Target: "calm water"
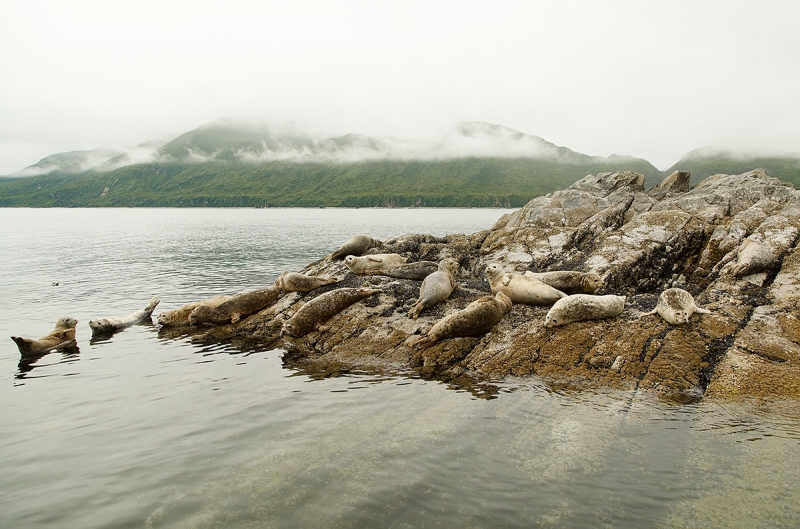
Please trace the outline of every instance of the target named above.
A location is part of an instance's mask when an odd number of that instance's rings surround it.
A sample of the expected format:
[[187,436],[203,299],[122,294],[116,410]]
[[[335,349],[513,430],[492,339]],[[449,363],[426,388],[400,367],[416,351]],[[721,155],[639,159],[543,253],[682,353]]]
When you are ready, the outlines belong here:
[[[0,523],[3,529],[22,527],[92,528],[99,527],[616,527],[800,527],[800,422],[797,403],[730,405],[670,405],[633,393],[558,390],[535,379],[503,381],[498,399],[486,400],[411,376],[379,377],[364,373],[315,381],[282,366],[282,351],[240,351],[223,346],[201,347],[183,339],[159,338],[157,326],[136,326],[93,344],[88,319],[123,316],[143,307],[154,294],[163,299],[155,314],[213,295],[262,288],[286,269],[297,269],[327,253],[358,231],[382,237],[411,233],[469,233],[490,227],[503,210],[340,210],[0,209],[0,336],[0,418]],[[26,367],[9,335],[40,337],[64,314],[78,318],[79,354],[53,353]]]

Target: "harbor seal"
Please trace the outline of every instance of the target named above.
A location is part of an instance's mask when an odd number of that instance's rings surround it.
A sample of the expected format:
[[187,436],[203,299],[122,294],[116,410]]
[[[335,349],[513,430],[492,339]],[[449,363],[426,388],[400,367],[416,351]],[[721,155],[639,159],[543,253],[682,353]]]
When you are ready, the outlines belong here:
[[400,279],[423,280],[428,276],[438,270],[438,264],[431,261],[416,261],[399,265],[385,270],[381,269],[367,270],[363,271],[365,275],[381,275]]
[[92,330],[93,335],[112,333],[139,323],[148,322],[152,323],[151,317],[154,310],[161,300],[157,297],[153,297],[144,308],[129,315],[123,318],[106,318],[95,320],[90,320],[89,325]]
[[547,313],[544,325],[549,328],[566,325],[574,322],[609,318],[617,316],[623,311],[626,296],[608,295],[598,296],[587,294],[573,294],[558,300]]
[[193,310],[202,305],[206,305],[212,307],[216,307],[228,300],[232,296],[222,295],[200,301],[189,303],[180,308],[164,312],[158,315],[157,320],[159,324],[166,327],[171,326],[184,326],[189,325],[188,319]]
[[16,336],[11,336],[11,338],[16,344],[20,353],[23,355],[45,353],[55,349],[62,349],[76,346],[76,326],[79,321],[69,316],[59,318],[56,323],[54,330],[38,339],[25,338]]
[[504,292],[513,302],[531,305],[551,305],[560,299],[566,296],[566,294],[543,282],[521,274],[504,272],[498,263],[490,263],[485,270],[493,293]]
[[352,271],[357,274],[365,274],[367,270],[387,270],[399,265],[405,264],[407,259],[398,254],[378,254],[362,256],[348,255],[344,260],[345,265]]
[[281,288],[287,292],[308,292],[317,288],[337,282],[337,278],[333,278],[318,276],[310,276],[296,272],[286,271],[283,272],[281,276],[274,282],[274,287]]
[[349,239],[337,250],[331,254],[331,260],[339,260],[344,259],[347,255],[361,256],[369,249],[383,244],[381,241],[364,234],[357,234]]
[[581,293],[588,294],[592,294],[604,285],[601,278],[598,274],[573,271],[555,271],[539,273],[535,273],[531,271],[526,271],[523,276],[531,277],[551,286],[566,294],[576,294]]
[[512,300],[502,291],[492,295],[483,296],[474,301],[462,310],[449,315],[441,319],[428,331],[427,335],[414,338],[409,342],[410,346],[416,349],[428,348],[445,339],[458,337],[479,336],[487,332],[503,318],[512,308]]
[[693,313],[706,314],[710,313],[709,310],[697,307],[691,294],[685,290],[678,288],[669,288],[661,293],[658,300],[655,308],[650,312],[640,315],[640,318],[652,315],[658,314],[669,323],[674,325],[683,324],[688,322]]
[[441,261],[438,266],[438,270],[425,277],[420,287],[420,292],[419,297],[414,305],[409,311],[408,316],[414,319],[417,319],[421,311],[428,307],[432,306],[448,298],[455,287],[455,282],[454,275],[458,268],[458,262],[451,258],[446,258]]
[[188,324],[193,325],[199,325],[206,324],[221,325],[229,323],[236,323],[241,319],[257,312],[267,307],[285,294],[285,290],[274,285],[266,288],[234,295],[222,303],[214,307],[207,305],[200,305],[193,309],[188,318]]
[[298,338],[303,336],[315,330],[322,331],[328,330],[329,326],[322,326],[324,322],[356,302],[367,297],[381,292],[381,289],[359,288],[340,288],[320,295],[308,301],[289,319],[282,325],[282,333]]
[[745,241],[739,250],[737,256],[737,262],[728,269],[728,273],[736,278],[740,278],[749,275],[771,270],[775,265],[775,255],[766,245],[750,239]]

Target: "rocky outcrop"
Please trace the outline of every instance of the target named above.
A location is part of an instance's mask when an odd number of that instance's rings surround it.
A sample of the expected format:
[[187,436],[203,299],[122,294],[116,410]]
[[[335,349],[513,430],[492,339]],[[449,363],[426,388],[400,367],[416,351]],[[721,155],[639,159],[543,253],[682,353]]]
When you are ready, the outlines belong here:
[[[545,379],[650,391],[674,399],[800,396],[800,317],[796,314],[800,295],[800,256],[796,247],[800,230],[800,194],[790,185],[757,170],[742,175],[715,175],[689,189],[687,173],[675,173],[653,189],[644,190],[644,176],[629,172],[592,174],[563,190],[533,199],[523,208],[500,219],[491,229],[473,234],[441,237],[419,234],[391,238],[368,253],[398,253],[412,261],[458,260],[457,286],[449,298],[422,313],[417,321],[406,317],[419,292],[419,281],[381,276],[355,276],[339,261],[324,259],[308,265],[302,272],[338,277],[339,282],[308,293],[289,292],[270,307],[236,324],[209,329],[198,339],[231,341],[286,349],[285,361],[310,371],[328,372],[345,369],[415,369],[420,375],[458,383],[513,376],[539,376]],[[549,308],[517,304],[484,336],[446,339],[420,352],[408,345],[443,318],[491,291],[483,270],[489,262],[499,263],[509,272],[572,270],[600,274],[604,285],[595,293],[627,296],[624,311],[616,318],[579,322],[551,329],[543,324]],[[381,293],[354,304],[329,319],[328,330],[294,338],[280,335],[281,326],[301,305],[323,292],[337,288],[362,286],[380,289]],[[639,318],[654,308],[660,293],[671,286],[686,289],[709,314],[694,314],[687,324],[671,325],[659,317]],[[757,243],[772,259],[748,269],[749,252],[739,251]]]

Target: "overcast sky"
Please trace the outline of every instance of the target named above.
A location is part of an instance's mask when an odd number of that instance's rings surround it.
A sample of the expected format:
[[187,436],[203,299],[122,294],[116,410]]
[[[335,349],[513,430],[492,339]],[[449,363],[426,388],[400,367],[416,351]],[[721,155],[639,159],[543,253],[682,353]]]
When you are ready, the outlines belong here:
[[501,124],[589,155],[626,154],[646,158],[663,171],[690,150],[710,144],[757,150],[800,153],[800,2],[781,0],[739,1],[503,1],[282,1],[204,0],[70,1],[0,0],[0,175],[15,172],[51,153],[100,147],[129,147],[151,139],[170,138],[209,122],[225,118],[294,125],[313,134],[335,135],[353,132],[406,138],[431,136],[461,120]]

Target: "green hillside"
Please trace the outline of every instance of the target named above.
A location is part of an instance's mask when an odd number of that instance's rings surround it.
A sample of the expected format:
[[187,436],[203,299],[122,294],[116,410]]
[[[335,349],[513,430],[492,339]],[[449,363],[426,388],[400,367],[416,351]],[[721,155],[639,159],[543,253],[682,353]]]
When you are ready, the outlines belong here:
[[160,163],[133,165],[106,172],[87,172],[75,175],[61,173],[0,180],[0,206],[45,207],[350,207],[520,207],[533,198],[566,187],[586,175],[606,171],[629,170],[645,174],[649,186],[659,181],[664,175],[643,159],[616,157],[609,160],[594,158],[591,163],[576,164],[530,158],[462,158],[439,161],[377,161],[346,164],[277,162],[256,164],[234,161],[219,161],[200,163]]
[[666,176],[676,170],[687,171],[691,172],[691,185],[695,185],[705,178],[715,174],[742,174],[757,168],[762,168],[771,176],[792,183],[795,187],[800,188],[800,158],[784,157],[751,157],[747,158],[737,157],[725,152],[719,152],[704,154],[693,151],[685,156],[665,173]]

